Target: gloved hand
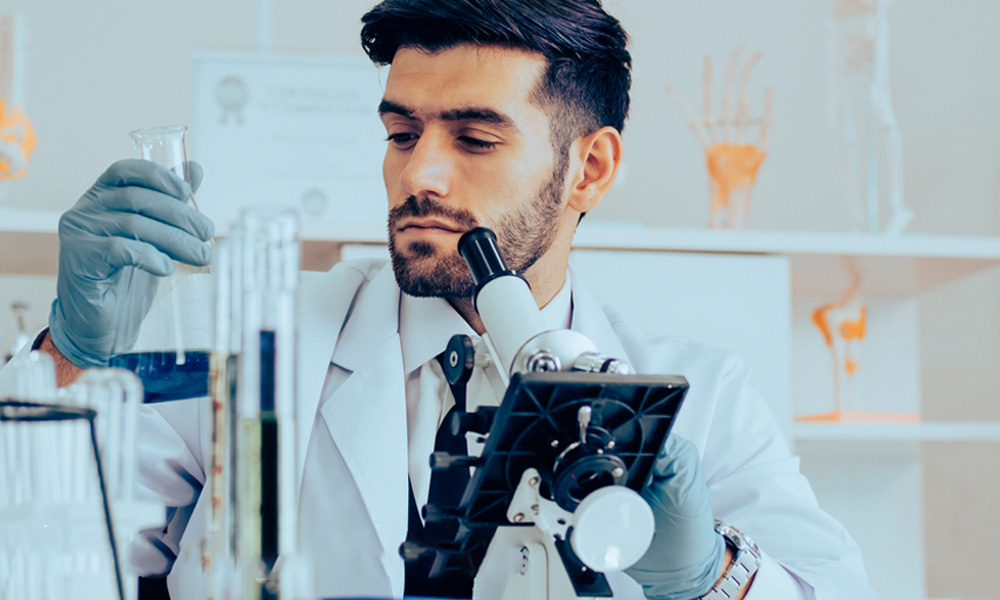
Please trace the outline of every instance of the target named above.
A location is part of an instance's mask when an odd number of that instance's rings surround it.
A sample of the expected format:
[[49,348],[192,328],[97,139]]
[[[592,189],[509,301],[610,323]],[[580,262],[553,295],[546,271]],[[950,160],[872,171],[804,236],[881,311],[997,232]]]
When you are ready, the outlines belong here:
[[164,167],[150,161],[131,159],[114,163],[59,221],[60,248],[57,293],[49,318],[49,331],[53,345],[70,361],[80,367],[106,367],[116,340],[134,341],[141,323],[153,301],[160,276],[172,275],[175,267],[171,259],[202,267],[210,262],[211,248],[208,242],[214,234],[214,223],[184,201],[201,183],[203,169],[196,163],[188,163],[191,185]]
[[725,557],[725,541],[714,529],[714,520],[708,500],[708,491],[702,475],[700,457],[696,447],[690,442],[672,433],[665,443],[654,464],[651,483],[641,492],[654,511],[655,533],[649,549],[643,557],[625,572],[642,585],[646,597],[652,600],[692,600],[708,592],[721,574]]

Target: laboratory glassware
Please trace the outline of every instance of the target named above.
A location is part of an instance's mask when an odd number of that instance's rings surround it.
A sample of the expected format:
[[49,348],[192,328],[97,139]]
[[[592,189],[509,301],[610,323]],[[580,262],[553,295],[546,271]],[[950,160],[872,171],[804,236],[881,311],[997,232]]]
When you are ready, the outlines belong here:
[[141,529],[163,525],[163,504],[134,501],[135,445],[136,414],[142,395],[141,385],[135,375],[119,369],[90,369],[75,385],[57,391],[52,359],[42,353],[34,352],[10,366],[15,371],[13,397],[0,399],[0,477],[4,484],[0,489],[0,598],[35,598],[57,600],[77,597],[80,589],[87,589],[89,598],[136,598],[135,574],[128,572],[123,559],[127,543]]
[[17,353],[31,341],[31,337],[26,326],[25,314],[30,307],[26,302],[20,301],[16,301],[11,304],[11,310],[15,317],[17,325],[17,332],[15,340],[10,349],[11,354],[8,359]]
[[[5,484],[14,490],[0,502],[0,598],[72,598],[81,586],[95,591],[108,587],[109,563],[113,566],[113,585],[118,598],[125,599],[118,555],[100,462],[94,426],[95,411],[87,408],[9,400],[0,402],[0,438],[16,441],[20,451],[15,455],[4,453]],[[100,505],[103,510],[103,539],[97,544],[105,546],[106,554],[95,553],[95,534],[99,533],[93,519],[80,519],[91,514],[95,499],[94,488],[100,490]],[[80,451],[81,434],[90,434],[90,453]],[[57,449],[50,445],[62,439]]]
[[[203,396],[208,394],[211,283],[209,269],[175,262],[175,273],[158,281],[156,295],[134,341],[117,335],[110,365],[134,372],[143,383],[147,403]],[[187,159],[185,126],[169,126],[136,130],[130,133],[137,157],[163,165],[186,181],[190,182]],[[198,209],[193,193],[186,201]],[[126,267],[134,278],[134,267]]]
[[245,211],[227,239],[220,242],[214,256],[216,291],[216,318],[211,360],[211,480],[206,484],[211,496],[202,558],[208,597],[276,598],[289,599],[310,597],[312,573],[308,560],[297,553],[297,474],[295,416],[295,300],[299,266],[298,221],[295,212]]
[[240,235],[236,230],[228,239],[220,240],[213,254],[213,265],[216,285],[214,330],[210,358],[210,385],[211,402],[207,403],[208,413],[207,422],[211,425],[210,439],[209,476],[205,488],[211,496],[208,506],[206,532],[201,542],[201,562],[207,586],[205,600],[214,600],[225,597],[243,597],[242,578],[237,576],[235,531],[237,512],[235,449],[235,398],[240,342],[239,329],[233,327],[240,320],[239,269],[234,267],[231,250],[232,240]]

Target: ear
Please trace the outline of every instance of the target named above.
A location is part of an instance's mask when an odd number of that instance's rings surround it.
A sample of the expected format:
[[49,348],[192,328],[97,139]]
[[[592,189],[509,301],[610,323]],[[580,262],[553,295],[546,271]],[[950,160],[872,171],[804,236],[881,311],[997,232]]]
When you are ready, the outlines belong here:
[[574,142],[571,152],[574,158],[571,185],[567,202],[569,207],[578,212],[587,212],[596,207],[613,184],[622,160],[622,136],[615,128],[608,126],[584,136]]

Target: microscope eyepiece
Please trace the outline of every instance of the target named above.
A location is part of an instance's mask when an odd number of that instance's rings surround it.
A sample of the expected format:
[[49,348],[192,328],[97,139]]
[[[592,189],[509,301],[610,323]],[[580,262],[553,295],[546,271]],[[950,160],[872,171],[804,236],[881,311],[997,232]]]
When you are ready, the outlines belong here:
[[516,272],[508,268],[500,253],[494,232],[487,228],[481,227],[476,227],[465,232],[458,241],[458,248],[460,255],[464,258],[468,265],[479,290],[488,282],[502,276],[512,275],[520,277]]
[[498,366],[501,372],[509,375],[513,372],[515,359],[519,350],[528,341],[547,329],[527,281],[523,276],[507,266],[498,248],[496,234],[487,228],[477,227],[465,232],[458,241],[458,251],[467,263],[476,286],[474,298],[474,305],[489,336]]

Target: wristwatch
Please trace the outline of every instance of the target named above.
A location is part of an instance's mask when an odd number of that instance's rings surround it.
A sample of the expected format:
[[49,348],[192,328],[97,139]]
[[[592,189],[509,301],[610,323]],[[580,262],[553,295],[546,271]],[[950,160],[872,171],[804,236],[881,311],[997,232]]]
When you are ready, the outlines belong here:
[[746,583],[756,572],[760,566],[761,555],[757,546],[744,532],[729,524],[716,519],[715,530],[724,538],[727,545],[734,553],[734,557],[729,567],[723,575],[707,593],[701,596],[696,600],[728,600],[737,596]]

